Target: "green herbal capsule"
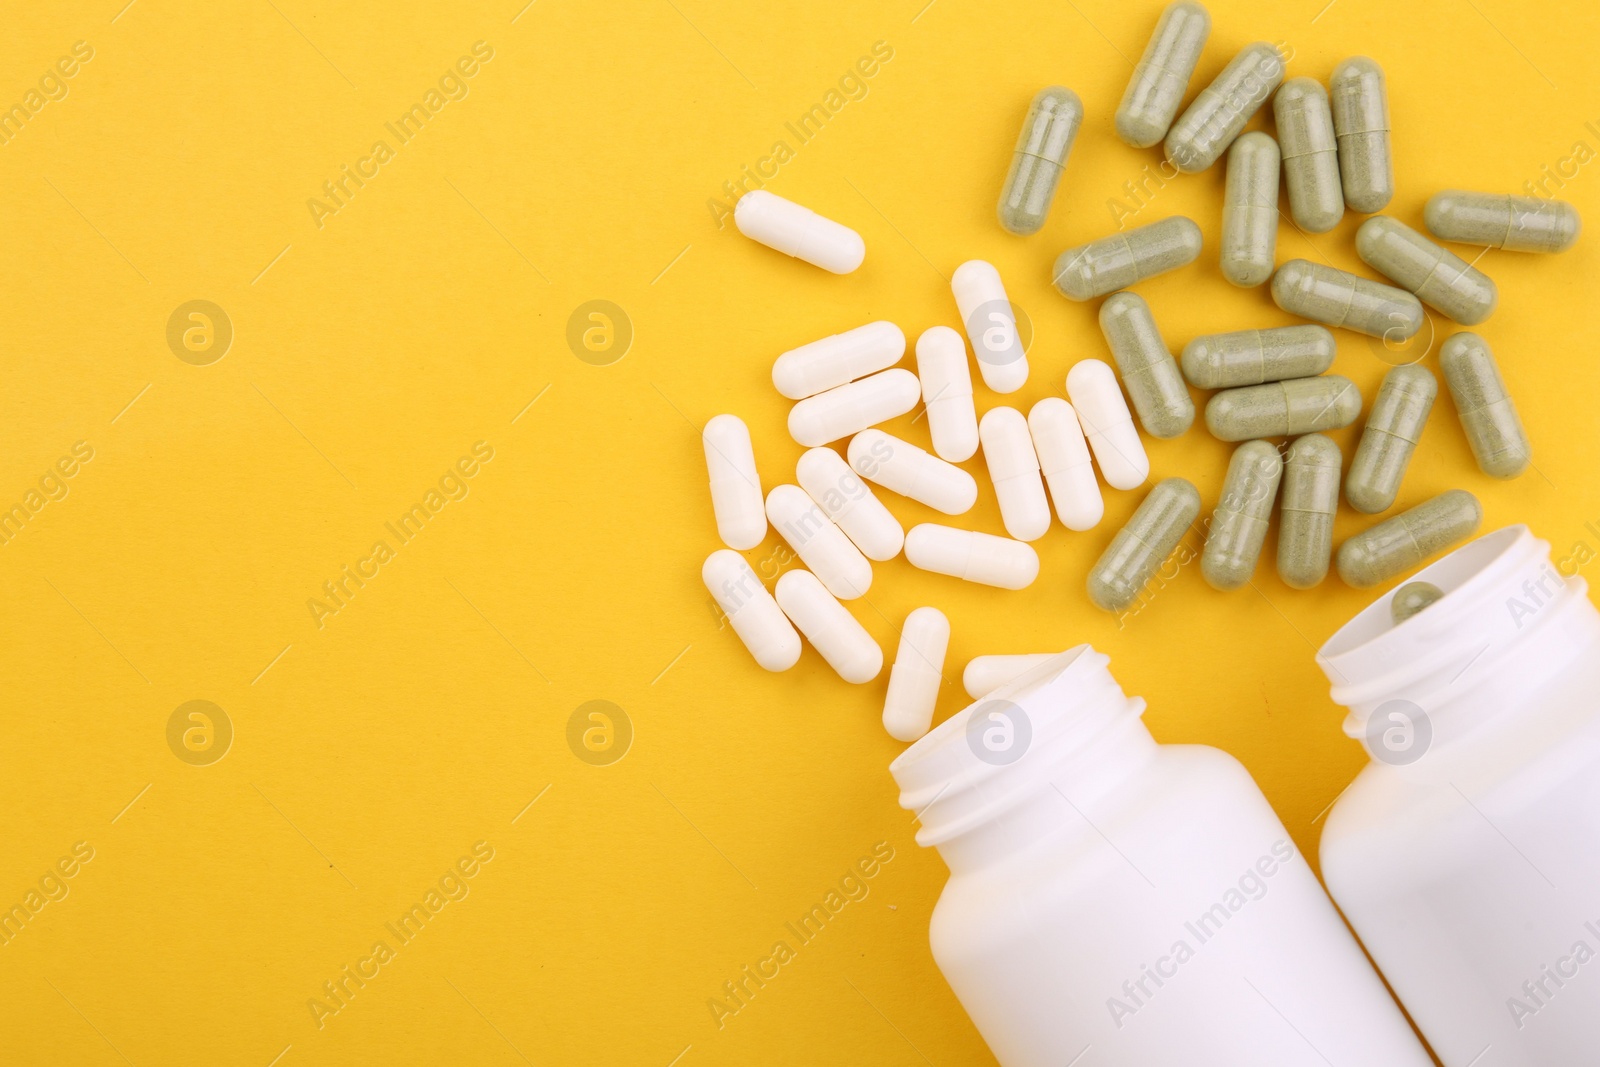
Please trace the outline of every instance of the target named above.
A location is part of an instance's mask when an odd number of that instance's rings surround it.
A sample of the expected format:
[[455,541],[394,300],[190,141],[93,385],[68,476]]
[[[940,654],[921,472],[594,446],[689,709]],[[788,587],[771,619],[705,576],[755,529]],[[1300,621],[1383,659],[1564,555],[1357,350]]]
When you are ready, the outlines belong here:
[[1200,512],[1200,496],[1194,485],[1182,478],[1167,478],[1153,488],[1125,526],[1117,533],[1088,576],[1087,587],[1090,600],[1103,610],[1114,613],[1123,611],[1135,601],[1146,584],[1172,552]]
[[1277,568],[1281,579],[1292,588],[1307,589],[1320,584],[1327,574],[1332,551],[1333,524],[1339,501],[1341,452],[1334,441],[1318,433],[1294,440],[1286,456],[1280,507]]
[[1414,567],[1430,556],[1474,533],[1482,521],[1482,508],[1471,492],[1457,489],[1448,491],[1350,538],[1339,548],[1336,567],[1345,583],[1356,588],[1371,587]]
[[1203,171],[1216,162],[1283,79],[1285,59],[1274,44],[1257,42],[1244,48],[1224,69],[1211,84],[1201,91],[1174,125],[1165,140],[1164,151],[1168,160],[1181,171],[1188,173]]
[[1180,105],[1209,33],[1211,17],[1201,4],[1180,0],[1166,6],[1132,76],[1115,116],[1115,127],[1120,140],[1134,148],[1147,148],[1160,142],[1166,135]]
[[1001,226],[1013,234],[1028,235],[1038,232],[1045,223],[1060,179],[1084,115],[1083,103],[1071,89],[1050,86],[1034,96],[1017,141],[1011,165],[998,205],[998,216]]
[[1482,338],[1472,332],[1460,332],[1446,340],[1440,350],[1441,369],[1458,411],[1461,423],[1477,463],[1485,473],[1498,478],[1515,478],[1527,468],[1531,460],[1531,447],[1513,402],[1508,394],[1492,351]]
[[1321,233],[1332,229],[1343,216],[1344,206],[1335,136],[1328,96],[1322,86],[1313,79],[1301,77],[1285,82],[1274,97],[1274,111],[1291,216],[1298,226],[1312,233]]
[[1415,581],[1402,586],[1393,594],[1390,604],[1392,622],[1397,625],[1414,616],[1442,598],[1445,594],[1439,587],[1424,581]]
[[1575,207],[1565,202],[1538,198],[1476,193],[1448,189],[1434,195],[1425,206],[1424,221],[1429,232],[1438,239],[1526,252],[1562,252],[1573,245],[1581,232],[1581,219]]
[[1340,270],[1296,258],[1283,264],[1273,276],[1271,291],[1274,301],[1281,309],[1308,319],[1397,342],[1407,340],[1420,329],[1425,319],[1423,308],[1415,296],[1408,292]]
[[1344,199],[1351,210],[1364,213],[1381,211],[1393,197],[1394,185],[1385,81],[1381,68],[1368,57],[1357,56],[1344,61],[1334,68],[1328,83]]
[[1353,508],[1367,514],[1382,512],[1392,506],[1437,394],[1437,382],[1429,371],[1416,364],[1392,368],[1386,375],[1375,400],[1345,481],[1345,496]]
[[1171,438],[1183,434],[1193,423],[1195,408],[1177,364],[1160,333],[1146,301],[1133,292],[1118,292],[1103,303],[1099,313],[1100,326],[1114,357],[1125,388],[1146,432],[1157,438]]
[[1417,296],[1420,300],[1461,324],[1472,325],[1482,322],[1492,314],[1497,302],[1497,287],[1485,274],[1408,226],[1387,216],[1374,216],[1362,224],[1356,235],[1356,251],[1363,262]]
[[1252,577],[1263,546],[1283,467],[1283,461],[1277,449],[1266,441],[1255,440],[1239,446],[1231,457],[1222,496],[1212,518],[1201,560],[1202,573],[1207,582],[1219,590],[1228,591],[1242,586]]
[[1195,337],[1184,347],[1181,359],[1183,373],[1190,384],[1203,389],[1222,389],[1320,375],[1331,366],[1336,354],[1335,338],[1326,328],[1314,324],[1258,330],[1249,330]]
[[1362,400],[1359,391],[1351,381],[1339,375],[1321,375],[1216,392],[1207,405],[1205,415],[1207,427],[1214,436],[1223,441],[1242,441],[1265,437],[1292,436],[1341,428],[1351,424],[1360,415]]
[[1233,284],[1243,287],[1259,286],[1270,277],[1274,268],[1278,222],[1279,150],[1277,143],[1266,133],[1253,131],[1236,138],[1228,153],[1222,225],[1220,260],[1222,274]]
[[1202,248],[1201,230],[1193,221],[1183,216],[1174,216],[1062,252],[1054,264],[1053,283],[1063,295],[1075,301],[1084,301],[1125,288],[1139,281],[1188,264],[1198,256]]

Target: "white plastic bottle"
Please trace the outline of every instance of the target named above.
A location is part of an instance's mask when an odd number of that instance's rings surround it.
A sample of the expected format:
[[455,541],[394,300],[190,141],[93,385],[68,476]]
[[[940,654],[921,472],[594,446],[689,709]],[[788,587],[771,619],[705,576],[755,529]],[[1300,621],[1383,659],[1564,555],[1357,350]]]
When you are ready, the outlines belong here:
[[919,844],[936,846],[952,872],[932,915],[930,944],[939,967],[1002,1066],[1013,1067],[1428,1067],[1430,1060],[1247,771],[1232,757],[1203,745],[1157,745],[1141,721],[1144,700],[1126,696],[1107,669],[1108,658],[1085,644],[1041,664],[935,728],[891,765],[903,806],[920,816]]
[[1388,594],[1335,633],[1317,659],[1332,682],[1332,698],[1349,709],[1344,732],[1362,740],[1372,758],[1328,815],[1319,852],[1328,889],[1446,1067],[1559,1067],[1600,1062],[1600,619],[1581,578],[1563,576],[1594,554],[1585,545],[1555,566],[1548,544],[1516,525],[1473,541],[1415,575],[1445,595],[1397,626]]

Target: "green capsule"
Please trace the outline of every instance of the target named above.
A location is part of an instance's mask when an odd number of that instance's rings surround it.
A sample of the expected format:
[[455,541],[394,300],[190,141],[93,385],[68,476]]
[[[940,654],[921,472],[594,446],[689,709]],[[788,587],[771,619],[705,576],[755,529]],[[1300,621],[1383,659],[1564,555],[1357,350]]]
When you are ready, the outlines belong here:
[[1342,218],[1345,206],[1341,185],[1336,142],[1328,96],[1321,84],[1311,78],[1299,77],[1285,82],[1274,97],[1274,111],[1291,214],[1294,222],[1309,233],[1323,233],[1333,228]]
[[1281,309],[1308,319],[1397,342],[1407,340],[1420,329],[1425,319],[1423,308],[1415,296],[1408,292],[1340,270],[1296,258],[1283,264],[1273,276],[1271,291],[1274,301]]
[[1408,226],[1388,216],[1374,216],[1362,224],[1356,235],[1356,252],[1363,262],[1417,296],[1420,300],[1462,325],[1481,323],[1493,313],[1497,302],[1497,287],[1485,274]]
[[1364,213],[1381,211],[1393,197],[1394,185],[1385,81],[1381,68],[1371,59],[1358,55],[1344,61],[1334,68],[1329,81],[1329,91],[1344,200],[1351,210]]
[[1440,350],[1440,365],[1476,461],[1485,473],[1498,478],[1515,478],[1527,468],[1531,460],[1531,447],[1513,402],[1508,394],[1492,351],[1480,336],[1470,332],[1460,332],[1446,340]]
[[1223,441],[1242,441],[1265,437],[1292,436],[1341,428],[1350,425],[1360,414],[1362,403],[1360,392],[1349,379],[1336,375],[1322,375],[1221,391],[1215,394],[1207,404],[1205,415],[1207,427],[1214,436]]
[[1425,206],[1424,221],[1429,232],[1439,239],[1527,252],[1562,252],[1573,245],[1581,232],[1581,219],[1575,207],[1565,202],[1539,198],[1476,193],[1448,189],[1434,195]]
[[1090,600],[1103,610],[1114,613],[1122,612],[1135,601],[1148,581],[1173,551],[1184,534],[1200,513],[1200,496],[1193,484],[1182,478],[1168,478],[1155,485],[1126,525],[1117,533],[1088,576],[1087,587]]
[[1276,239],[1279,220],[1278,199],[1280,153],[1277,143],[1266,133],[1251,131],[1238,137],[1228,151],[1220,249],[1221,272],[1233,284],[1246,288],[1260,285],[1271,276],[1275,263]]
[[1397,625],[1421,612],[1444,597],[1444,593],[1439,587],[1424,581],[1415,581],[1402,586],[1393,594],[1390,604],[1392,622]]
[[1202,172],[1216,162],[1283,79],[1286,60],[1272,43],[1256,42],[1242,49],[1213,82],[1199,93],[1168,134],[1163,148],[1167,159],[1183,173]]
[[1147,148],[1159,142],[1165,137],[1182,100],[1209,33],[1210,16],[1202,4],[1180,0],[1165,8],[1129,83],[1115,116],[1117,137],[1134,148]]
[[1012,162],[998,205],[998,218],[1003,228],[1017,235],[1032,235],[1043,227],[1084,114],[1083,104],[1071,89],[1050,86],[1033,97],[1015,147]]
[[1283,461],[1277,449],[1266,441],[1254,440],[1239,446],[1231,457],[1221,499],[1212,517],[1201,561],[1202,575],[1217,590],[1228,591],[1244,585],[1253,575],[1266,535],[1283,468]]
[[1326,328],[1314,324],[1258,330],[1250,330],[1200,336],[1193,339],[1184,347],[1181,359],[1183,373],[1190,384],[1203,389],[1222,389],[1320,375],[1332,365],[1336,354],[1335,338]]
[[1063,295],[1075,301],[1084,301],[1113,292],[1155,275],[1187,265],[1198,256],[1202,248],[1202,232],[1193,221],[1183,216],[1172,216],[1157,222],[1063,251],[1056,260],[1053,272],[1053,283]]
[[1182,435],[1193,423],[1195,408],[1177,364],[1161,335],[1146,301],[1134,292],[1118,292],[1103,303],[1099,313],[1100,326],[1115,359],[1124,386],[1146,432],[1155,437],[1165,439]]
[[1448,491],[1346,540],[1339,549],[1337,563],[1339,574],[1346,584],[1356,588],[1371,587],[1414,567],[1430,556],[1474,533],[1482,521],[1482,509],[1476,497],[1468,491],[1456,489]]
[[1281,579],[1292,588],[1305,589],[1318,585],[1326,577],[1332,552],[1333,524],[1339,501],[1341,452],[1335,441],[1318,433],[1294,440],[1286,456],[1280,507],[1277,568]]
[[1431,372],[1417,365],[1394,367],[1386,374],[1372,408],[1345,481],[1345,496],[1353,508],[1367,514],[1379,513],[1392,506],[1437,394],[1437,383]]

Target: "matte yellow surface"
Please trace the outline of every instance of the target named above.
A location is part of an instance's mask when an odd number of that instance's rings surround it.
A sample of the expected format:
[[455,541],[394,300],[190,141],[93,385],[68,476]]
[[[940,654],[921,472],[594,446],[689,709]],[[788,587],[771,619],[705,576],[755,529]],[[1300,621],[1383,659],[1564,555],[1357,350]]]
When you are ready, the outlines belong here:
[[[926,922],[946,871],[921,848],[884,767],[901,750],[878,725],[884,683],[843,685],[809,649],[790,674],[766,675],[718,622],[698,575],[716,546],[697,428],[724,410],[748,420],[766,485],[792,479],[797,456],[768,369],[781,350],[880,317],[918,332],[957,321],[946,278],[966,258],[993,260],[1036,330],[1019,407],[1060,391],[1069,364],[1105,353],[1094,312],[1051,291],[1047,269],[1061,248],[1177,212],[1196,218],[1208,244],[1197,265],[1139,286],[1174,351],[1197,333],[1290,323],[1262,289],[1234,290],[1215,266],[1224,167],[1172,181],[1112,135],[1111,117],[1160,4],[1031,2],[1005,18],[971,0],[766,5],[687,0],[346,5],[300,0],[15,5],[0,36],[0,99],[36,110],[0,147],[4,211],[0,506],[29,516],[0,546],[5,724],[0,906],[39,904],[0,947],[0,1060],[22,1064],[959,1064],[992,1062],[928,956]],[[1161,741],[1217,744],[1246,762],[1308,855],[1323,811],[1363,762],[1312,660],[1313,648],[1373,596],[1338,584],[1294,593],[1263,562],[1252,589],[1214,593],[1188,565],[1124,626],[1088,606],[1083,576],[1140,496],[1113,492],[1100,528],[1041,541],[1042,575],[1026,592],[1001,593],[885,563],[853,611],[892,656],[897,626],[913,606],[940,605],[955,628],[938,718],[961,708],[960,668],[974,654],[1100,647]],[[1388,72],[1399,190],[1390,212],[1417,227],[1428,195],[1446,186],[1512,192],[1561,172],[1564,197],[1600,223],[1600,72],[1592,61],[1600,8],[1491,0],[1280,2],[1212,3],[1214,28],[1190,94],[1257,38],[1292,47],[1289,74],[1323,78],[1348,54],[1371,54]],[[1429,422],[1399,504],[1460,485],[1483,498],[1489,528],[1525,520],[1565,556],[1600,542],[1593,305],[1600,245],[1592,232],[1560,257],[1490,252],[1477,262],[1500,286],[1501,308],[1484,327],[1531,433],[1538,470],[1503,485],[1478,474],[1446,396]],[[993,209],[1027,100],[1052,82],[1076,89],[1088,113],[1048,227],[1027,240],[1000,231]],[[767,187],[859,229],[869,248],[863,269],[838,278],[748,242],[727,221],[728,187],[763,169]],[[1214,505],[1230,450],[1196,429],[1151,445],[1152,477],[1187,476]],[[591,699],[621,707],[632,746],[609,766],[568,739],[568,720]],[[566,339],[573,310],[595,299],[624,309],[632,345],[577,357]],[[892,857],[809,944],[785,929],[875,849]],[[221,306],[234,334],[222,359],[196,319],[187,362],[167,342],[168,317],[192,299]],[[1352,218],[1312,240],[1284,225],[1278,254],[1359,268]],[[783,939],[794,955],[744,1007],[719,1019],[707,1003]],[[1372,394],[1394,354],[1340,330],[1336,370]],[[407,942],[388,928],[432,890],[439,908]],[[69,78],[26,97],[79,40],[93,53]],[[998,533],[996,502],[978,459],[982,496],[964,523]],[[169,746],[169,719],[192,700],[211,701],[212,748],[186,711]],[[785,557],[772,537],[747,556],[771,577]],[[388,127],[420,102],[427,122],[404,143]],[[430,517],[407,542],[388,528],[418,503]],[[790,126],[818,104],[826,122],[804,143]],[[888,428],[925,444],[925,427],[907,416]],[[1340,538],[1374,521],[1343,511]],[[893,498],[907,525],[933,514]]]

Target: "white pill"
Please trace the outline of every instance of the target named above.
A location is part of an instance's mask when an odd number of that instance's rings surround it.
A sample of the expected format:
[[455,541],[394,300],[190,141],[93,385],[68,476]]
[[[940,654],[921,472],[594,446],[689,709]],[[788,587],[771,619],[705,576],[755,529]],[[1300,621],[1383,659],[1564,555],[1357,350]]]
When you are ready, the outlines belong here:
[[1057,397],[1048,397],[1036,403],[1029,413],[1028,420],[1036,453],[1059,520],[1070,530],[1081,531],[1094,528],[1103,516],[1103,499],[1094,471],[1088,446],[1075,411],[1067,401]]
[[874,640],[813,573],[795,568],[784,573],[776,583],[776,603],[825,660],[845,681],[857,684],[868,682],[880,674],[883,659],[882,651]]
[[773,528],[795,551],[803,563],[817,575],[834,595],[842,599],[852,599],[863,595],[870,587],[872,576],[871,565],[844,533],[834,524],[803,489],[796,485],[786,484],[775,487],[766,498],[766,514]]
[[915,526],[907,533],[904,548],[907,560],[918,568],[978,583],[1014,590],[1026,588],[1038,575],[1039,561],[1036,551],[1027,543],[978,532],[925,523]]
[[946,326],[935,326],[923,332],[916,345],[916,360],[929,427],[935,453],[941,458],[951,462],[961,462],[971,458],[977,451],[979,440],[971,377],[966,355],[966,343],[956,331]]
[[800,444],[809,447],[824,445],[910,411],[915,407],[921,393],[917,377],[908,370],[894,368],[839,386],[796,403],[787,418],[790,435]]
[[1028,364],[1016,324],[1014,312],[997,269],[987,261],[971,260],[958,267],[952,277],[952,290],[983,379],[987,387],[996,392],[1009,393],[1021,388],[1028,376]]
[[865,250],[864,241],[858,233],[799,204],[763,190],[744,193],[735,206],[735,223],[740,232],[753,240],[837,274],[847,274],[858,268],[864,260]]
[[942,672],[951,630],[947,617],[935,607],[921,607],[912,611],[904,623],[888,683],[883,713],[883,726],[894,739],[905,742],[915,741],[929,730],[943,679]]
[[879,430],[869,429],[858,434],[850,441],[847,452],[851,468],[870,481],[949,515],[959,515],[971,509],[977,499],[977,483],[971,475],[916,446]]
[[1102,360],[1086,359],[1079,362],[1069,371],[1066,381],[1067,392],[1104,479],[1113,488],[1123,490],[1133,489],[1143,483],[1149,474],[1149,462],[1137,430],[1112,368]]
[[719,535],[729,548],[745,550],[755,547],[765,538],[767,526],[761,489],[748,428],[742,420],[732,414],[721,414],[710,419],[703,430],[702,441],[708,470],[713,508]]
[[1054,653],[980,656],[968,662],[963,673],[963,685],[968,696],[978,701],[1000,687],[1009,683],[1039,664],[1053,657]]
[[727,618],[729,623],[760,666],[774,672],[787,670],[797,662],[801,649],[799,637],[774,598],[765,588],[744,558],[735,551],[724,549],[712,553],[701,568],[703,583]]
[[772,369],[772,380],[778,391],[787,398],[798,401],[892,366],[903,357],[906,346],[905,334],[896,324],[886,321],[878,321],[812,342],[780,354]]
[[876,497],[862,478],[832,448],[820,447],[806,451],[797,464],[797,480],[808,495],[870,560],[887,561],[898,555],[903,544],[904,528]]
[[1010,535],[1020,541],[1031,541],[1042,537],[1049,529],[1051,513],[1027,421],[1020,411],[1009,407],[998,407],[987,412],[979,425],[986,464],[995,489],[1004,526]]

